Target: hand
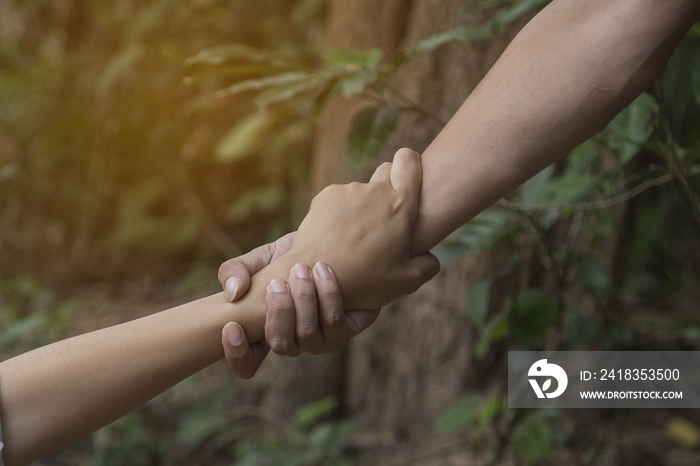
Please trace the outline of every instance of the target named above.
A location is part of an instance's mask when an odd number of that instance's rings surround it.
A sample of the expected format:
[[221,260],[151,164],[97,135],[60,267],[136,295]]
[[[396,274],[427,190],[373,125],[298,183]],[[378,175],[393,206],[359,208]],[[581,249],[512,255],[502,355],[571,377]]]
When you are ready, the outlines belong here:
[[[291,246],[296,232],[292,232],[271,243],[260,246],[241,256],[228,260],[221,265],[218,271],[218,278],[224,290],[224,294],[229,301],[233,302],[245,295],[250,286],[251,276],[287,252]],[[264,340],[249,346],[242,327],[234,322],[230,322],[222,329],[222,345],[224,349],[227,362],[237,376],[243,378],[251,378],[255,373],[269,352],[269,348]]]
[[[266,340],[249,346],[245,333],[237,323],[232,322],[223,327],[222,342],[228,364],[238,377],[251,379],[271,349],[279,354],[294,356],[302,352],[319,353],[333,352],[345,345],[349,339],[362,332],[375,321],[380,310],[352,310],[345,312],[336,279],[331,269],[325,264],[317,263],[312,270],[301,264],[294,267],[289,277],[289,286],[282,280],[274,280],[280,291],[276,291],[272,285],[268,286],[266,297],[268,308],[265,329]],[[249,290],[251,276],[286,253],[290,248],[296,233],[290,233],[274,242],[259,247],[242,256],[226,261],[219,269],[218,277],[228,301],[237,301]]]
[[309,212],[300,226],[289,254],[303,262],[321,260],[330,265],[336,273],[345,305],[354,309],[375,309],[402,295],[412,293],[439,271],[439,260],[429,253],[411,258],[409,250],[411,235],[417,214],[421,180],[421,162],[418,154],[408,149],[401,149],[396,153],[393,163],[381,164],[367,184],[334,185],[325,189],[314,198]]

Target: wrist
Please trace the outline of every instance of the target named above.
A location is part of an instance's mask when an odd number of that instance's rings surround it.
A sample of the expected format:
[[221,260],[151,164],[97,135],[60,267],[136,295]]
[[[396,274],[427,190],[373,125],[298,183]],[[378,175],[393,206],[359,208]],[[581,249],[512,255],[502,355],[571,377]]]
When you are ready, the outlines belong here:
[[249,290],[245,296],[233,305],[239,307],[234,320],[242,326],[245,332],[248,342],[252,344],[264,338],[264,329],[267,310],[266,297],[267,287],[273,279],[282,279],[287,283],[290,271],[294,265],[300,262],[304,263],[302,255],[290,250],[289,252],[278,258],[251,277],[251,284]]

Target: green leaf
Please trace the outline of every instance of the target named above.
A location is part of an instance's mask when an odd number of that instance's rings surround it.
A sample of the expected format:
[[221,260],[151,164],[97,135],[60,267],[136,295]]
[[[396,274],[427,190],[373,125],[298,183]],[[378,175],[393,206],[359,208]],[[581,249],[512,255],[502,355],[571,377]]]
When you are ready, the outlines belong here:
[[692,26],[688,32],[687,31],[686,37],[695,39],[700,38],[700,24],[697,24],[697,23]]
[[502,28],[525,15],[534,11],[542,7],[551,0],[522,0],[511,7],[500,10],[493,21],[494,24]]
[[16,322],[10,325],[5,326],[1,335],[0,336],[0,347],[5,348],[20,343],[28,337],[43,333],[47,328],[47,318],[41,315],[31,315]]
[[300,60],[274,51],[257,49],[252,47],[241,44],[228,44],[205,49],[184,61],[185,66],[201,64],[212,65],[221,65],[230,61],[239,62],[267,62],[274,65],[287,67],[292,66],[298,67],[303,64]]
[[240,121],[227,132],[215,147],[215,156],[216,160],[227,163],[239,160],[251,155],[266,143],[264,136],[271,126],[271,120],[270,115],[264,112],[258,112],[250,115]]
[[487,322],[480,336],[480,339],[476,347],[475,354],[477,360],[482,360],[488,353],[491,344],[500,340],[508,334],[509,328],[508,316],[510,304],[506,303],[501,311]]
[[353,119],[348,139],[347,155],[351,165],[358,168],[362,166],[368,161],[377,157],[385,146],[398,123],[399,111],[396,107],[389,105],[369,108],[357,113]]
[[229,416],[224,412],[214,412],[204,411],[202,412],[196,412],[187,417],[188,422],[184,423],[178,430],[177,435],[178,441],[182,444],[196,445],[204,441],[208,437],[230,428],[231,422]]
[[338,406],[339,402],[336,396],[331,395],[320,400],[307,404],[300,408],[294,413],[292,423],[299,428],[304,428],[318,421],[322,418],[330,415],[334,409]]
[[634,223],[631,239],[627,244],[627,257],[631,266],[639,266],[645,263],[648,259],[653,244],[657,237],[667,215],[670,207],[669,199],[663,197],[659,202],[646,206],[637,213]]
[[100,94],[107,94],[115,82],[119,80],[121,76],[128,72],[144,54],[146,50],[141,44],[132,44],[114,57],[104,69],[97,80],[97,89]]
[[608,133],[608,145],[620,159],[623,165],[630,161],[640,150],[640,145],[647,141],[653,132],[653,118],[659,109],[658,103],[654,97],[647,93],[643,93],[613,119],[607,127]]
[[467,297],[467,312],[475,326],[479,329],[483,328],[488,310],[489,306],[491,289],[493,282],[492,278],[487,278],[476,283],[472,286]]
[[520,188],[520,194],[521,202],[526,205],[535,203],[535,199],[538,194],[551,180],[554,174],[554,165],[550,165],[525,182]]
[[560,345],[558,349],[563,351],[572,350],[578,350],[594,342],[600,335],[602,327],[597,321],[584,314],[579,307],[571,307],[564,312],[565,328],[567,329],[566,338]]
[[241,221],[255,212],[266,213],[273,211],[276,208],[284,201],[285,195],[283,188],[276,184],[270,184],[251,189],[238,196],[236,200],[229,210],[227,217],[232,221]]
[[511,324],[510,328],[512,337],[518,342],[524,345],[534,345],[540,343],[544,338],[550,326],[556,319],[558,314],[556,305],[542,289],[536,288],[531,288],[519,293],[515,301],[514,308],[511,314]]
[[260,108],[264,108],[270,105],[290,100],[300,94],[316,87],[322,82],[312,79],[311,79],[274,86],[262,91],[256,99],[256,103]]
[[376,48],[364,51],[351,50],[340,48],[329,52],[326,56],[327,61],[332,64],[347,69],[354,69],[358,67],[363,67],[371,69],[376,69],[378,66],[383,55],[383,50]]
[[514,212],[495,208],[491,208],[484,211],[462,226],[447,238],[433,251],[442,263],[448,263],[465,256],[479,252],[493,247],[515,237],[522,227],[519,215]]
[[433,429],[438,432],[443,432],[447,433],[456,432],[469,425],[476,418],[482,399],[480,395],[475,393],[470,393],[465,396],[459,401],[447,409],[434,424]]
[[566,173],[570,174],[577,173],[590,173],[592,167],[593,167],[597,157],[598,157],[600,145],[590,139],[589,139],[572,150],[567,158],[567,164]]
[[345,76],[339,79],[338,84],[340,85],[344,97],[349,98],[362,93],[363,91],[377,80],[377,73],[365,69],[361,69]]
[[521,423],[514,428],[511,439],[514,451],[524,464],[528,466],[538,464],[552,457],[552,448],[556,435],[553,424],[556,419],[556,413],[550,410],[535,410],[528,413]]
[[430,36],[420,41],[412,50],[407,53],[410,55],[416,55],[430,52],[442,46],[452,42],[459,42],[463,44],[467,44],[472,41],[486,38],[490,36],[492,29],[488,26],[461,26],[456,28],[438,33]]
[[587,195],[600,181],[600,177],[596,175],[578,174],[565,174],[554,179],[540,188],[538,192],[532,196],[534,205],[552,206],[565,205],[580,200]]
[[612,280],[608,273],[599,260],[591,256],[579,256],[576,260],[576,270],[583,283],[593,292],[601,296],[608,296],[611,292],[613,288]]
[[497,397],[489,400],[486,405],[479,414],[476,424],[478,432],[482,433],[496,416],[504,412],[508,408],[507,399]]
[[324,82],[326,78],[320,74],[300,71],[289,72],[281,73],[257,79],[252,79],[238,82],[224,89],[217,91],[217,97],[223,97],[247,91],[253,91],[260,90],[271,87],[281,87],[293,85],[306,86],[307,89]]

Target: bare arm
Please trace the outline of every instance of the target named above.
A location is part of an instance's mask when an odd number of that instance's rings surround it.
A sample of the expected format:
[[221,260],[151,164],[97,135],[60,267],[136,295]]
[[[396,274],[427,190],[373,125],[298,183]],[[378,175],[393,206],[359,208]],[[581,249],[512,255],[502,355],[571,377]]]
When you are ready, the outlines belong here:
[[[461,225],[605,127],[610,120],[646,88],[661,72],[676,45],[700,14],[700,3],[696,0],[554,0],[519,33],[497,62],[422,156],[423,176],[418,215],[412,236],[411,251],[417,253],[427,251]],[[236,371],[251,376],[261,360],[246,356],[247,344],[244,338],[237,350],[227,346],[230,366],[236,370],[238,364],[246,370]],[[284,343],[284,347],[293,347],[299,339],[291,322],[265,333],[268,339]],[[347,336],[328,343],[326,351],[335,350],[347,341]],[[289,300],[280,307],[287,315],[293,315],[295,303]],[[222,284],[234,273],[225,268],[220,279]],[[309,351],[311,347],[302,345],[301,349]],[[379,281],[375,286],[386,286]]]
[[265,310],[260,281],[254,280],[250,298],[235,304],[229,303],[221,293],[140,319],[71,338],[25,353],[0,364],[0,387],[5,447],[3,455],[7,465],[26,464],[101,427],[127,413],[187,377],[224,357],[220,342],[221,329],[229,321],[238,320],[252,337],[261,337]]
[[423,181],[418,218],[413,234],[412,251],[418,253],[428,250],[461,225],[606,126],[608,122],[646,88],[661,72],[676,45],[700,14],[700,3],[696,0],[554,0],[524,27],[443,130],[423,154]]
[[[222,358],[224,354],[221,344],[222,329],[230,321],[238,322],[252,342],[262,339],[267,308],[276,293],[288,294],[287,276],[296,263],[311,265],[323,257],[338,275],[343,297],[352,307],[377,307],[403,294],[412,292],[439,270],[438,260],[429,254],[412,258],[408,252],[410,228],[416,217],[420,187],[420,157],[413,151],[400,151],[393,164],[382,164],[369,183],[330,187],[316,197],[289,251],[256,274],[245,297],[233,304],[221,293],[140,319],[65,340],[18,356],[0,364],[0,389],[5,449],[3,456],[8,465],[28,463],[122,416],[183,379]],[[390,283],[386,288],[373,286],[380,278]],[[337,244],[352,245],[351,255],[346,248],[338,248]],[[371,258],[374,266],[369,270],[366,264]],[[345,207],[338,213],[337,204]]]

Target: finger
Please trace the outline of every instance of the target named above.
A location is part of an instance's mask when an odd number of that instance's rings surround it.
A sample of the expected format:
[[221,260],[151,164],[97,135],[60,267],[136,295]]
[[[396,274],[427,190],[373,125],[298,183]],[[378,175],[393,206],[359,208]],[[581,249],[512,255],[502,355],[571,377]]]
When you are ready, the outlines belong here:
[[269,350],[263,343],[256,343],[251,346],[249,346],[243,330],[238,323],[230,322],[222,329],[222,344],[225,354],[227,363],[236,376],[244,379],[248,379],[254,376]]
[[295,356],[300,354],[300,350],[295,340],[295,314],[294,303],[288,285],[284,280],[278,279],[273,279],[268,286],[266,292],[266,302],[268,310],[266,315],[265,332],[265,338],[267,343],[271,350],[278,354],[290,356]]
[[369,327],[371,324],[375,322],[380,312],[379,308],[374,310],[351,310],[346,312],[346,316],[349,324],[350,338],[353,338]]
[[320,350],[323,340],[320,329],[318,325],[318,313],[316,291],[314,282],[311,271],[308,266],[301,264],[296,264],[290,272],[289,279],[289,283],[296,313],[296,340],[301,350],[317,354]]
[[395,155],[392,165],[390,176],[390,182],[394,189],[412,206],[417,206],[420,192],[422,173],[421,160],[419,154],[411,149],[404,148],[398,150]]
[[249,288],[251,276],[255,274],[269,263],[274,252],[273,242],[256,248],[245,254],[227,261],[220,266],[218,273],[218,278],[224,290],[225,295],[228,300],[232,302],[244,295]]
[[240,298],[248,291],[250,284],[251,276],[258,272],[272,261],[285,253],[291,248],[296,232],[291,232],[275,241],[258,247],[245,254],[235,258],[230,259],[222,264],[218,271],[218,279],[224,290],[225,295],[228,300],[232,302]]
[[369,181],[370,182],[389,181],[390,175],[392,164],[391,162],[384,162],[376,169]]
[[346,318],[342,301],[342,296],[335,276],[330,267],[326,264],[319,262],[314,265],[313,271],[314,281],[318,297],[320,319],[323,336],[323,352],[331,352],[335,351],[346,344],[350,336],[348,323]]
[[413,293],[417,290],[425,283],[434,277],[440,270],[441,266],[439,261],[436,256],[428,252],[424,254],[411,258],[408,263],[403,269],[405,275],[403,279],[403,283],[407,294]]

